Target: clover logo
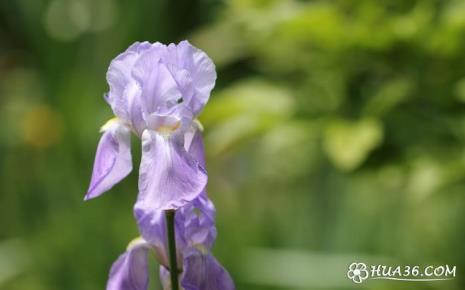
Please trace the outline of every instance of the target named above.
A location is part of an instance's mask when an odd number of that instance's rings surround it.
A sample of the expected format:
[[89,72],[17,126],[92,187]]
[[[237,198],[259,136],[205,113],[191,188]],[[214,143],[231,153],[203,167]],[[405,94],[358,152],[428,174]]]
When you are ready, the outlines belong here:
[[359,284],[363,282],[363,280],[367,279],[369,274],[367,270],[367,268],[366,264],[362,263],[352,263],[348,268],[347,277],[353,281],[355,283]]

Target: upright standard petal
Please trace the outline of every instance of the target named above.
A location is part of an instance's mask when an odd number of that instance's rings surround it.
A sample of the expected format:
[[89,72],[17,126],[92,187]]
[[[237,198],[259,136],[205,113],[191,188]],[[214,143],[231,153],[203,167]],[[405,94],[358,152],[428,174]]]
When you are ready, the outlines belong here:
[[132,171],[132,160],[130,148],[130,129],[119,120],[117,119],[112,119],[107,124],[102,127],[103,133],[98,145],[90,185],[84,200],[90,199],[100,195],[107,191],[124,178]]
[[190,101],[189,105],[193,111],[195,115],[198,115],[209,99],[211,91],[214,87],[217,76],[214,63],[205,52],[193,46],[187,41],[182,41],[177,46],[176,54],[171,57],[175,57],[177,65],[188,71],[193,83],[195,90],[194,96]]
[[132,76],[135,80],[141,89],[141,100],[143,112],[148,115],[154,113],[164,115],[171,113],[174,107],[178,106],[178,100],[182,99],[183,95],[176,81],[162,60],[162,55],[167,48],[163,46],[153,46],[151,49],[143,53],[136,62],[132,71]]
[[149,281],[148,270],[148,263],[147,259],[149,247],[147,243],[141,239],[137,239],[129,245],[127,251],[118,258],[112,266],[106,288],[108,290],[147,290]]
[[145,130],[142,136],[142,157],[139,175],[139,193],[138,200],[135,206],[135,211],[145,211],[176,209],[184,205],[193,200],[201,194],[207,183],[207,175],[203,167],[186,152],[182,140],[173,135],[167,136],[152,130]]
[[[132,45],[124,52],[119,55],[111,62],[106,76],[110,89],[106,97],[107,102],[110,104],[115,114],[116,115],[124,120],[133,122],[141,119],[140,104],[138,97],[140,93],[139,89],[132,77],[131,73],[134,65],[138,59],[141,53],[151,48],[152,44],[145,42],[141,43],[137,42]],[[139,124],[133,124],[136,129]]]

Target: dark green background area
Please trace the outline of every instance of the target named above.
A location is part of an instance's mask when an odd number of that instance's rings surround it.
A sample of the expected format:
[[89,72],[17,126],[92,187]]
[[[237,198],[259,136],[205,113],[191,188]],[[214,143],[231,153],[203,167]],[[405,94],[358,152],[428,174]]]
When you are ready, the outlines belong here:
[[[185,39],[207,52],[217,64],[218,80],[210,101],[199,119],[204,124],[210,197],[217,206],[218,238],[213,251],[233,276],[239,290],[370,289],[463,289],[465,261],[465,52],[465,1],[427,0],[344,0],[322,1],[271,0],[182,0],[170,1],[76,0],[4,0],[0,2],[0,290],[103,290],[111,264],[138,233],[131,210],[137,194],[137,165],[140,159],[140,141],[133,137],[134,173],[102,197],[84,202],[101,125],[113,116],[102,96],[108,89],[104,75],[112,58],[138,40],[173,42]],[[350,263],[363,262],[370,265],[457,266],[456,277],[448,282],[403,282],[368,280],[357,286],[345,277]],[[155,261],[150,270],[157,277]],[[162,289],[155,282],[150,289]]]

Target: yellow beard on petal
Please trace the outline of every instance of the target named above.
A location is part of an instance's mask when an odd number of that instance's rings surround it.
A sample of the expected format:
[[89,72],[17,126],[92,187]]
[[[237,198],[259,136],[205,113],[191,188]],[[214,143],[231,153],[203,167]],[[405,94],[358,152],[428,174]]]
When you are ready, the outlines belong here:
[[157,128],[156,131],[162,135],[167,136],[168,136],[180,127],[181,123],[179,122],[174,123],[176,124],[170,125],[164,125]]
[[194,244],[193,247],[194,247],[198,250],[204,255],[207,255],[209,252],[208,248],[201,244]]
[[121,121],[120,120],[118,117],[114,117],[110,119],[102,126],[101,125],[100,132],[104,132],[110,128],[115,124]]
[[139,236],[140,237],[137,237],[130,241],[130,242],[127,247],[127,249],[128,251],[137,246],[140,244],[144,244],[146,243],[144,239],[143,238]]

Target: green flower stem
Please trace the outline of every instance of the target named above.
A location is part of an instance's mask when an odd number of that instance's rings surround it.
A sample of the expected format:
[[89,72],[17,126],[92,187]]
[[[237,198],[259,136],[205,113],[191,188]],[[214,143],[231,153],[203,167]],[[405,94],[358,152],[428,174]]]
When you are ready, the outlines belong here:
[[172,287],[171,290],[179,290],[178,277],[177,257],[176,250],[175,227],[175,210],[166,210],[165,215],[167,228],[168,242],[169,252],[170,268],[169,266],[171,282]]

